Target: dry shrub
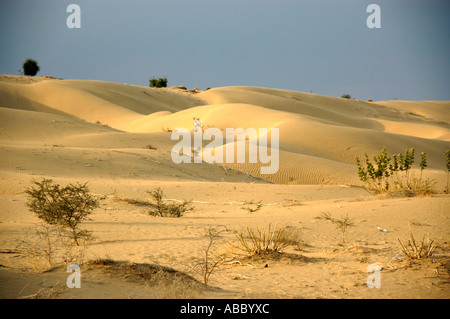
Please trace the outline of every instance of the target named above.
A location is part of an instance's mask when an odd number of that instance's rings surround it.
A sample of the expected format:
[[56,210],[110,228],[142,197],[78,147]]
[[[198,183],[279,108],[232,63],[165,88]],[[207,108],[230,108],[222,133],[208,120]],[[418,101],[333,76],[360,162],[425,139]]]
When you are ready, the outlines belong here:
[[410,235],[410,239],[404,245],[399,238],[398,240],[401,246],[403,253],[410,259],[421,259],[426,258],[432,256],[434,251],[438,246],[434,244],[434,240],[430,240],[428,236],[424,235],[421,244],[417,245],[414,237],[411,231]]
[[162,188],[157,188],[151,191],[146,191],[152,198],[154,203],[150,203],[151,210],[148,213],[153,216],[168,217],[181,217],[185,212],[193,210],[194,208],[191,203],[185,200],[180,203],[171,203],[167,204],[163,202],[164,194]]
[[206,235],[209,241],[207,247],[202,251],[203,255],[199,258],[195,258],[195,264],[191,267],[191,271],[192,271],[201,277],[205,285],[207,285],[211,276],[214,271],[216,271],[220,264],[224,262],[226,255],[218,253],[213,248],[214,244],[221,238],[224,232],[229,230],[225,227],[222,229],[213,228],[211,227],[206,230]]
[[26,231],[24,237],[17,239],[18,243],[16,248],[20,256],[25,259],[32,269],[42,271],[50,269],[59,265],[66,265],[74,263],[79,264],[83,262],[87,248],[91,241],[91,237],[84,237],[79,239],[77,244],[73,241],[72,232],[63,227],[41,223]]
[[237,243],[230,243],[231,246],[240,250],[251,256],[266,255],[273,253],[281,253],[283,249],[291,245],[292,243],[291,238],[286,233],[284,228],[273,227],[270,223],[266,229],[261,229],[257,227],[253,228],[247,227],[245,232],[235,232],[234,234],[237,240]]

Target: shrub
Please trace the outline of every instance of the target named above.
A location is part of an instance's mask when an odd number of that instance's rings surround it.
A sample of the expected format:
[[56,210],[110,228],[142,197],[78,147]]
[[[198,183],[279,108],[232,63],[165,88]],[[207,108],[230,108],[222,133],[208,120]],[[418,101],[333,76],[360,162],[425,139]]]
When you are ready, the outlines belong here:
[[417,246],[414,237],[412,233],[410,235],[410,239],[404,245],[398,238],[402,250],[406,256],[410,259],[420,259],[432,256],[434,251],[437,247],[432,239],[430,243],[428,236],[427,238],[427,244],[425,241],[425,234],[419,246]]
[[351,95],[347,94],[343,94],[341,97],[342,98],[351,99]]
[[27,59],[23,64],[23,74],[27,76],[34,76],[39,72],[40,68],[38,65],[37,61],[36,61],[32,59]]
[[26,188],[25,193],[29,195],[29,199],[26,205],[41,219],[51,225],[58,225],[71,230],[72,238],[77,246],[79,243],[79,238],[88,238],[91,233],[79,229],[79,225],[82,221],[86,220],[95,208],[99,207],[98,201],[90,194],[86,183],[82,185],[77,182],[77,185],[69,184],[68,186],[62,187],[58,184],[53,183],[52,179],[44,179],[40,182],[32,180],[35,187]]
[[361,181],[365,182],[374,193],[381,193],[396,190],[408,190],[413,195],[418,192],[427,193],[431,193],[431,181],[422,179],[423,171],[427,166],[426,153],[422,152],[419,165],[420,169],[420,176],[418,179],[410,172],[413,166],[415,157],[415,148],[407,149],[404,154],[395,154],[391,157],[387,155],[385,146],[380,153],[380,154],[372,157],[373,163],[370,161],[369,156],[365,153],[364,163],[356,156],[356,160],[358,171],[358,175]]
[[253,256],[258,255],[270,254],[274,252],[281,253],[283,249],[291,245],[292,244],[291,239],[284,234],[285,228],[273,228],[270,223],[267,229],[252,228],[246,227],[246,233],[242,232],[235,232],[234,235],[238,241],[238,245],[232,244],[232,246]]
[[150,87],[160,88],[164,87],[168,87],[167,86],[168,81],[166,77],[162,78],[153,78],[149,80]]
[[21,257],[31,258],[33,264],[33,268],[37,270],[46,270],[56,265],[65,263],[68,264],[75,263],[79,264],[83,262],[85,251],[89,242],[83,241],[84,245],[75,245],[72,235],[70,230],[58,225],[53,225],[43,222],[34,227],[34,232],[27,231],[23,237],[18,240],[17,250]]
[[162,188],[157,188],[151,191],[146,192],[153,198],[154,202],[148,204],[151,208],[148,213],[153,216],[168,217],[181,217],[186,212],[194,209],[190,202],[185,200],[180,203],[173,203],[167,204],[163,202],[164,194]]
[[200,258],[196,259],[197,263],[191,269],[201,276],[205,285],[207,285],[210,277],[220,264],[224,261],[225,257],[222,253],[222,255],[214,253],[212,248],[216,240],[220,239],[223,232],[228,231],[224,225],[224,229],[208,228],[206,232],[209,242],[207,246],[204,250],[204,255]]

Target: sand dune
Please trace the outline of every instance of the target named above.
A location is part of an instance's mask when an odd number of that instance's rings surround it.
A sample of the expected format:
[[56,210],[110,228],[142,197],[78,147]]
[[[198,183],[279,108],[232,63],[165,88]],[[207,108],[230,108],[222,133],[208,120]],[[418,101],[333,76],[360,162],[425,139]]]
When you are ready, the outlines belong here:
[[[450,148],[450,101],[395,101],[367,102],[285,90],[251,87],[224,87],[201,91],[172,88],[156,88],[107,82],[1,75],[0,80],[0,264],[17,269],[26,266],[12,253],[18,237],[23,236],[38,220],[27,208],[24,188],[30,185],[30,180],[45,177],[60,183],[89,182],[92,192],[106,199],[85,226],[95,233],[96,239],[89,253],[89,258],[105,257],[137,263],[156,263],[182,270],[188,270],[193,258],[201,253],[205,243],[205,228],[228,226],[227,241],[233,238],[232,232],[247,226],[265,226],[270,223],[298,229],[305,244],[302,251],[291,249],[289,253],[299,258],[255,261],[256,269],[233,265],[224,266],[213,284],[224,290],[219,293],[209,291],[207,297],[260,298],[298,297],[303,298],[448,298],[448,260],[449,198],[442,193],[446,180],[444,151]],[[171,140],[171,131],[184,127],[193,132],[194,118],[202,120],[203,130],[218,128],[224,135],[227,128],[260,128],[279,129],[279,170],[274,174],[261,174],[261,163],[173,163],[171,156],[176,140]],[[427,154],[428,162],[425,176],[436,180],[438,195],[421,198],[374,197],[363,189],[357,175],[355,156],[379,153],[384,145],[390,154],[402,152],[411,147]],[[197,208],[186,217],[175,219],[150,217],[143,209],[121,201],[125,198],[148,198],[146,191],[155,187],[163,187],[169,200],[193,200]],[[411,270],[404,259],[398,259],[398,237],[407,238],[411,227],[421,235],[426,232],[440,243],[437,261]],[[357,220],[357,226],[349,235],[349,245],[338,244],[338,234],[332,226],[315,218],[325,211],[339,217],[345,213]],[[365,285],[367,263],[381,262],[385,268],[384,290],[370,290]],[[128,293],[139,298],[145,296],[140,285],[130,285],[117,278],[109,284],[111,295],[120,298]],[[100,274],[90,269],[86,278],[92,289],[83,291],[88,298],[97,296],[104,283],[104,274]],[[27,284],[22,274],[5,270],[0,270],[0,283]],[[260,212],[249,213],[244,206],[260,200],[263,204]],[[2,291],[1,297],[11,297],[24,287]],[[61,269],[47,276],[64,277]],[[377,227],[390,229],[387,233],[380,232]]]
[[[396,101],[373,103],[284,90],[250,87],[232,87],[216,88],[197,93],[176,89],[159,89],[97,81],[65,80],[42,78],[29,83],[19,77],[4,76],[0,82],[0,104],[2,116],[2,141],[11,141],[15,144],[41,141],[50,144],[98,147],[97,141],[101,138],[103,147],[139,148],[156,143],[168,153],[175,142],[170,140],[170,131],[179,128],[193,129],[193,118],[201,118],[204,129],[215,127],[225,132],[225,128],[279,128],[281,160],[279,172],[271,177],[260,175],[254,165],[227,165],[262,178],[280,183],[326,183],[333,184],[358,183],[354,175],[354,158],[365,153],[376,154],[385,145],[390,153],[403,152],[406,148],[413,147],[419,152],[427,152],[430,171],[441,183],[444,177],[436,173],[444,167],[443,151],[450,146],[450,120],[447,115],[450,106],[450,102],[416,102]],[[323,171],[324,164],[328,169],[325,177],[318,178],[318,171]],[[148,135],[165,132],[166,134]]]

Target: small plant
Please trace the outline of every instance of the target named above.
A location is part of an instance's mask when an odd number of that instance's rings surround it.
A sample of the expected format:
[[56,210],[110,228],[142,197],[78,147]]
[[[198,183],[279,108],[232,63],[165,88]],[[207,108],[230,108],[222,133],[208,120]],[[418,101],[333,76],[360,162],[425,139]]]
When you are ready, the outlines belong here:
[[198,263],[193,267],[197,273],[201,276],[206,286],[210,280],[209,279],[212,274],[217,268],[224,260],[225,256],[212,253],[212,248],[216,240],[220,239],[223,232],[228,231],[226,227],[219,230],[211,227],[207,229],[206,234],[209,240],[208,246],[204,249],[204,255]]
[[328,213],[322,213],[317,219],[330,221],[331,222],[339,229],[340,229],[342,236],[342,243],[345,243],[345,233],[348,227],[352,227],[355,225],[354,224],[353,220],[348,217],[348,215],[339,219],[334,218]]
[[341,97],[341,98],[350,99],[351,99],[351,95],[347,94],[343,94]]
[[162,78],[154,78],[153,76],[153,78],[149,80],[150,87],[158,88],[167,87],[167,85],[168,81],[166,77]]
[[285,228],[273,228],[270,223],[267,229],[254,228],[246,227],[246,233],[242,232],[235,232],[234,235],[238,241],[238,245],[230,243],[230,245],[251,255],[252,256],[269,254],[274,252],[281,253],[283,249],[291,245],[291,239],[284,235]]
[[145,148],[148,149],[152,150],[156,150],[158,149],[154,146],[150,144],[148,145],[146,145]]
[[[410,233],[410,239],[404,245],[399,238],[398,240],[402,250],[405,255],[410,259],[420,259],[432,256],[434,251],[437,247],[437,245],[435,245],[433,240],[429,240],[428,236],[424,236],[419,246],[417,246],[414,237],[412,233]],[[427,242],[425,242],[425,237],[427,237]]]
[[447,179],[446,192],[448,195],[450,188],[449,189],[449,184],[450,166],[450,149],[449,149],[444,152],[444,153],[446,157],[446,161],[447,175]]
[[155,189],[147,192],[153,199],[153,203],[148,203],[151,208],[148,213],[153,216],[168,217],[181,217],[185,212],[193,210],[195,208],[190,204],[192,203],[185,200],[180,203],[173,203],[167,204],[163,202],[164,195],[163,191],[160,187]]
[[36,61],[32,59],[27,59],[23,64],[23,74],[27,76],[34,76],[39,72],[40,68],[38,65],[37,61]]
[[99,207],[99,202],[90,193],[86,183],[82,185],[78,183],[77,185],[70,184],[64,187],[54,183],[51,179],[43,179],[41,182],[32,180],[35,187],[26,188],[25,193],[29,195],[29,199],[26,205],[41,219],[51,225],[58,225],[71,230],[72,238],[76,245],[79,245],[79,238],[90,238],[90,232],[79,229],[79,225],[82,221],[86,220],[95,208]]

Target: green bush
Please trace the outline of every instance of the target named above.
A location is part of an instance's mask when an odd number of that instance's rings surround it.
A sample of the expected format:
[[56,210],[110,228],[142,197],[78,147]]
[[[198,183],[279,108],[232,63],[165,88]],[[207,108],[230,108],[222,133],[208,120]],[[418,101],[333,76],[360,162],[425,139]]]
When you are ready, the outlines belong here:
[[351,95],[347,94],[343,94],[341,97],[342,98],[351,99]]
[[186,212],[194,209],[190,202],[185,200],[180,203],[173,203],[167,204],[163,202],[164,194],[162,188],[157,188],[151,191],[146,192],[153,198],[154,202],[146,205],[151,207],[148,213],[153,216],[168,217],[181,217]]
[[431,182],[422,178],[423,171],[427,166],[426,154],[422,151],[419,165],[420,169],[420,177],[418,178],[410,172],[414,163],[415,152],[414,148],[407,149],[404,154],[395,154],[391,157],[387,155],[385,146],[380,153],[380,154],[372,157],[373,163],[370,161],[369,156],[365,153],[364,163],[356,156],[356,161],[358,169],[358,175],[361,181],[365,182],[374,193],[381,193],[396,190],[408,190],[413,195],[418,192],[427,193],[431,193]]
[[27,205],[37,216],[40,219],[51,225],[55,225],[70,229],[75,244],[79,245],[79,238],[87,238],[90,236],[89,232],[79,229],[79,224],[89,216],[95,208],[99,207],[99,203],[90,193],[87,184],[70,185],[62,187],[58,184],[53,183],[52,179],[44,179],[40,182],[32,180],[35,187],[26,188],[25,193],[29,195],[29,199]]
[[162,78],[153,78],[149,80],[150,86],[151,87],[159,88],[166,87],[167,87],[167,85],[168,81],[166,77]]
[[36,61],[32,59],[27,59],[23,64],[23,74],[27,76],[34,76],[39,72],[40,68],[38,65],[37,61]]

